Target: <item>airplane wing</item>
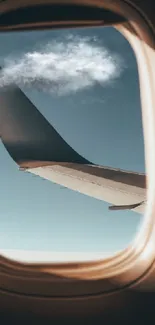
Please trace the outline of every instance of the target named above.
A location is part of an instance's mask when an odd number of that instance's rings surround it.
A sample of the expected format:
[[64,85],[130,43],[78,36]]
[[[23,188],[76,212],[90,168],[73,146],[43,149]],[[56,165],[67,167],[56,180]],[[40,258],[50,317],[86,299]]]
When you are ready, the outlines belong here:
[[129,209],[139,213],[144,213],[146,198],[146,178],[145,174],[136,173],[113,168],[95,165],[80,155],[72,148],[68,145],[65,141],[25,95],[16,85],[4,87],[0,90],[0,131],[1,139],[10,156],[18,165],[21,169],[66,187],[70,189],[98,199],[103,200],[111,204],[110,210]]

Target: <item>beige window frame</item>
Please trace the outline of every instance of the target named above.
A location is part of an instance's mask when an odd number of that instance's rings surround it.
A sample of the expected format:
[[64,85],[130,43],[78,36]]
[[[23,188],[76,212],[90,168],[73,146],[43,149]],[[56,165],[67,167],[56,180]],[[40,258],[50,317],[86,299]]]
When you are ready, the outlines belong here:
[[[154,220],[155,212],[155,118],[155,68],[154,70],[155,54],[154,32],[150,23],[137,10],[125,2],[120,0],[63,0],[64,3],[86,4],[88,6],[94,5],[112,10],[119,14],[123,15],[127,21],[120,25],[113,26],[127,38],[135,53],[138,65],[140,88],[145,148],[145,156],[147,179],[147,206],[145,216],[141,228],[134,241],[130,244],[128,248],[110,258],[95,262],[68,263],[50,264],[27,264],[14,262],[3,256],[0,257],[0,288],[7,289],[14,292],[24,294],[52,297],[72,297],[101,294],[118,290],[127,286],[133,286],[138,281],[140,282],[145,275],[153,266],[155,255],[155,224]],[[46,0],[45,2],[56,3],[60,0]],[[33,0],[33,4],[42,1]],[[78,285],[82,280],[82,286]],[[144,286],[147,287],[147,281]]]

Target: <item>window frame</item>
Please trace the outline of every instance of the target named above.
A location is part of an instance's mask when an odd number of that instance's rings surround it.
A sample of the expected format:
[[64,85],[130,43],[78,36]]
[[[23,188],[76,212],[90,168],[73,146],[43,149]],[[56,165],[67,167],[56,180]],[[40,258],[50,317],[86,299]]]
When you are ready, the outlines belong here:
[[[146,212],[142,226],[134,241],[130,244],[128,248],[113,256],[100,261],[75,263],[40,264],[20,263],[12,261],[2,256],[0,258],[0,288],[5,289],[7,282],[7,275],[11,272],[9,290],[19,293],[24,293],[32,295],[54,297],[67,297],[81,297],[85,295],[99,295],[105,293],[117,291],[129,286],[132,287],[145,276],[148,271],[152,268],[155,257],[154,246],[155,248],[155,224],[154,220],[155,208],[155,172],[154,168],[155,162],[155,96],[152,95],[155,93],[155,72],[153,69],[153,64],[155,60],[155,49],[153,29],[151,25],[143,15],[137,9],[121,0],[66,0],[62,2],[73,3],[79,3],[107,8],[125,17],[128,20],[122,24],[113,26],[126,37],[134,50],[136,57],[138,66],[141,97],[143,127],[145,147],[145,154],[147,181],[147,205]],[[76,285],[77,281],[84,284],[80,287]],[[58,0],[50,0],[49,2],[58,3]]]

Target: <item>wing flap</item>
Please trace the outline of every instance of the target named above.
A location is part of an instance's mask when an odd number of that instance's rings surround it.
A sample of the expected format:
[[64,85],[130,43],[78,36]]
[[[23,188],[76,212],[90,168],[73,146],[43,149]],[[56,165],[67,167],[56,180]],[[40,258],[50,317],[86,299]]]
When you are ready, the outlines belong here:
[[140,206],[145,202],[143,201],[141,202],[136,204],[122,205],[115,205],[109,206],[109,210],[114,210],[112,211],[116,210],[114,211],[119,210],[131,210],[136,208]]

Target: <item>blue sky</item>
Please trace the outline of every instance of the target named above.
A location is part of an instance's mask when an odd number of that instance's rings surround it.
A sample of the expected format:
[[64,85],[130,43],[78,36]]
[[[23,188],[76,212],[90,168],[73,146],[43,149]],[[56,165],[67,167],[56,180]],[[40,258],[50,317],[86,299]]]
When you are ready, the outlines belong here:
[[[0,63],[3,68],[3,73],[0,77],[0,86],[15,81],[24,91],[31,100],[69,144],[82,155],[94,163],[141,172],[145,172],[144,161],[144,153],[140,101],[138,74],[135,56],[129,44],[121,34],[113,28],[108,27],[104,28],[91,28],[53,31],[9,33],[0,34]],[[0,145],[1,169],[0,192],[0,249],[35,251],[72,252],[94,252],[102,252],[107,255],[126,247],[133,238],[139,226],[142,216],[130,211],[120,211],[112,212],[108,211],[108,204],[61,187],[26,173],[22,173],[11,159],[1,142]]]

